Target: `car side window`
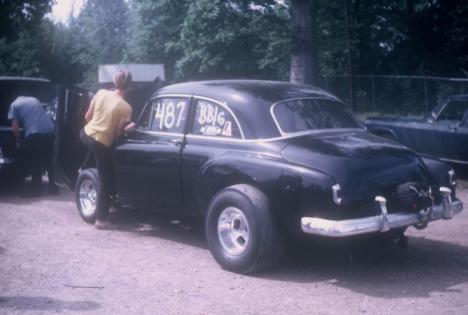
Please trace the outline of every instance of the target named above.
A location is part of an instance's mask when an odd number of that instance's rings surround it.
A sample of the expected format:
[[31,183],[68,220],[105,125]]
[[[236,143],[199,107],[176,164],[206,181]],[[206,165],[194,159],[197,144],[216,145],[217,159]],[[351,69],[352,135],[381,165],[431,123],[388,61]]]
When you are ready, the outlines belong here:
[[237,121],[232,113],[228,109],[228,108],[216,103],[205,100],[197,99],[195,103],[195,116],[191,131],[192,134],[197,135],[211,136],[229,138],[242,138],[242,133]]
[[190,100],[189,98],[173,97],[169,97],[165,98],[157,98],[151,101],[149,105],[149,115],[150,119],[148,123],[149,129],[152,131],[178,133],[183,133],[186,122],[188,117]]
[[447,104],[442,111],[439,116],[439,121],[461,121],[465,112],[468,108],[468,101],[462,100],[453,100],[448,103]]

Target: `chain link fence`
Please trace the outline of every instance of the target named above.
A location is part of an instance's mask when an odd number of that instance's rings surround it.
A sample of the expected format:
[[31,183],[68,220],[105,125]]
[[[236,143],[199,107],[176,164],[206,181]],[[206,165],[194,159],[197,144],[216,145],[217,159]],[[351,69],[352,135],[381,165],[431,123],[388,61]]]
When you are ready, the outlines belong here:
[[[355,109],[358,114],[366,114],[370,115],[383,113],[397,115],[422,115],[428,112],[435,106],[443,101],[448,95],[463,94],[468,94],[468,79],[462,78],[451,78],[420,76],[368,75],[355,75],[353,82],[355,101]],[[319,81],[319,86],[337,95],[348,104],[351,104],[350,97],[350,80],[349,76],[322,76]]]

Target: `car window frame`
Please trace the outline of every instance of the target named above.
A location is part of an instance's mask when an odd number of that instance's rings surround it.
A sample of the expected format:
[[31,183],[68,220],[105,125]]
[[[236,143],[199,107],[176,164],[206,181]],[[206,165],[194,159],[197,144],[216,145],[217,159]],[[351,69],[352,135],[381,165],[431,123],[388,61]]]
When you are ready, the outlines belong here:
[[[364,129],[362,122],[356,117],[354,117],[356,121],[360,128],[335,128],[315,130],[307,130],[292,132],[285,132],[281,127],[278,121],[274,112],[274,108],[278,105],[283,104],[281,103],[299,100],[322,100],[335,101],[342,104],[343,106],[348,107],[346,104],[338,99],[327,97],[318,97],[304,97],[285,99],[275,103],[270,106],[270,113],[277,128],[281,136],[292,136],[307,133],[314,132],[312,133],[320,132],[324,132],[338,130],[360,130]],[[351,112],[353,115],[355,114]]]
[[[240,122],[235,114],[229,107],[226,103],[212,98],[196,95],[192,95],[191,111],[190,122],[187,129],[187,136],[194,138],[218,139],[221,140],[233,140],[242,141],[246,140],[245,135],[243,131],[242,126]],[[196,111],[197,101],[199,100],[207,101],[213,103],[224,108],[231,115],[239,130],[241,137],[227,137],[207,135],[200,134],[196,134],[192,133],[193,126],[195,122]]]

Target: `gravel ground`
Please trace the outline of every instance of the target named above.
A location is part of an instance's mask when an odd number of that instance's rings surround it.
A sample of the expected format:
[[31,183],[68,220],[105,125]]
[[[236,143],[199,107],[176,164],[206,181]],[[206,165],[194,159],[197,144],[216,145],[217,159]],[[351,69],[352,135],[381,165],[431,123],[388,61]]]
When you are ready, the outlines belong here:
[[[64,188],[59,196],[34,199],[21,199],[11,188],[0,191],[0,314],[73,313],[106,314],[336,314],[468,314],[468,211],[464,211],[452,221],[437,221],[421,232],[411,228],[406,232],[410,239],[409,249],[401,250],[396,245],[380,248],[357,244],[333,246],[302,245],[289,253],[283,262],[275,269],[251,276],[244,276],[224,271],[215,263],[207,249],[201,223],[180,221],[171,218],[126,211],[113,212],[111,218],[121,226],[117,231],[99,231],[81,221],[75,207],[72,193]],[[468,181],[459,183],[459,196],[468,206]]]

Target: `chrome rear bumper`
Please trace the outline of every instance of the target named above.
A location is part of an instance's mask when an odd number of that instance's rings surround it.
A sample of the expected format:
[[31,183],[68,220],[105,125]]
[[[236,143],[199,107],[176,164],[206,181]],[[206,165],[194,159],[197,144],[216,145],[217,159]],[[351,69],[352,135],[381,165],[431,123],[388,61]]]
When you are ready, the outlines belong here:
[[402,212],[387,214],[386,199],[378,195],[375,199],[380,208],[381,214],[375,216],[356,219],[341,220],[341,221],[310,217],[303,217],[301,220],[301,225],[303,232],[311,234],[333,237],[342,237],[375,232],[385,232],[397,228],[411,226],[413,225],[417,227],[422,228],[426,226],[428,222],[440,219],[450,219],[456,214],[460,213],[463,209],[463,204],[458,200],[452,201],[450,188],[441,187],[440,191],[443,195],[443,200],[442,205],[436,205],[427,209],[424,209],[416,213],[408,213]]

